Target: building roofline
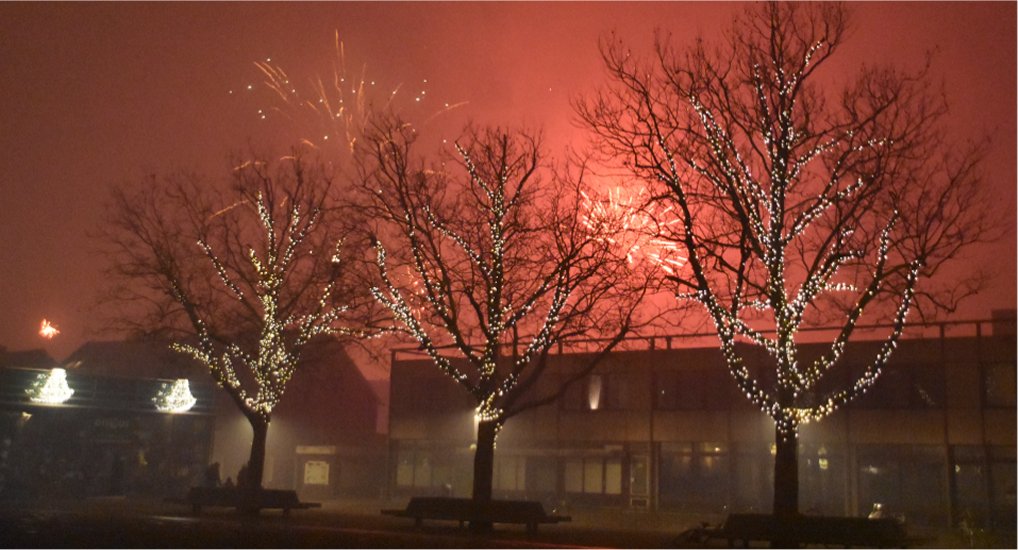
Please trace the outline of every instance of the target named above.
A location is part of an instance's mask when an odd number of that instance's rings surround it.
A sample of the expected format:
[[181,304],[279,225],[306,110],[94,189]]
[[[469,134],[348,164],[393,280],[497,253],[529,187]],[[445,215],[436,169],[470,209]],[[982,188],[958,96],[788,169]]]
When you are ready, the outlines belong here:
[[[997,316],[992,318],[943,321],[935,321],[907,324],[900,340],[914,340],[930,338],[940,339],[949,338],[997,336],[1015,336],[1016,316],[1006,317]],[[698,340],[716,338],[718,333],[714,331],[682,333],[626,336],[618,345],[617,351],[638,351],[684,349],[696,349],[705,347],[694,343]],[[586,338],[569,340],[556,344],[553,354],[580,354],[591,352],[590,345],[611,342],[610,338]],[[393,360],[398,360],[398,355],[425,356],[426,352],[415,346],[396,348],[391,350]],[[842,330],[841,326],[801,327],[797,332],[809,334],[835,333]],[[855,326],[856,333],[894,328],[892,323],[877,323],[873,324]],[[995,325],[1010,324],[1009,332],[996,334]],[[458,348],[451,344],[435,347],[440,350],[456,351]],[[882,341],[884,337],[878,338],[852,340],[856,343]],[[775,329],[758,329],[759,334],[775,334]],[[802,345],[818,343],[807,336]],[[961,328],[964,334],[948,334],[951,330]],[[525,345],[529,341],[521,341],[519,345]]]

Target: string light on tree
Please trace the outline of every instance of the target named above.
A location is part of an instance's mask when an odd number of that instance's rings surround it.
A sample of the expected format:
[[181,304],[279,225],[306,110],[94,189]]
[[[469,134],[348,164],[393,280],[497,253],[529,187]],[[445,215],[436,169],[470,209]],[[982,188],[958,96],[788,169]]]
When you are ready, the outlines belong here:
[[[844,39],[845,7],[770,3],[753,6],[733,27],[723,48],[696,47],[684,53],[664,47],[650,64],[635,58],[618,42],[607,44],[602,56],[615,83],[579,108],[581,118],[599,135],[601,149],[649,190],[648,201],[658,208],[654,221],[670,213],[668,237],[686,255],[684,272],[668,274],[676,295],[701,303],[714,324],[727,368],[741,392],[773,420],[775,427],[775,513],[797,514],[796,438],[801,425],[822,420],[875,385],[894,352],[919,293],[917,286],[966,245],[981,241],[991,230],[976,208],[980,196],[979,147],[951,149],[941,140],[944,106],[928,93],[925,73],[911,74],[895,69],[863,70],[855,83],[835,92],[817,73]],[[829,384],[865,310],[891,320],[876,350],[846,387]],[[832,311],[845,312],[833,338],[818,357],[803,358],[798,343],[799,330]],[[774,381],[764,384],[746,365],[746,343],[762,350]],[[921,295],[936,308],[952,303],[928,292]]]
[[[490,500],[495,442],[506,421],[520,412],[556,400],[566,385],[586,375],[626,334],[642,289],[619,300],[619,318],[606,317],[591,321],[597,299],[611,295],[627,286],[618,279],[630,277],[622,261],[608,253],[604,229],[578,222],[581,209],[579,193],[562,198],[555,208],[539,203],[537,186],[540,155],[534,136],[494,129],[468,131],[468,137],[453,144],[466,177],[458,179],[445,170],[416,172],[407,152],[415,134],[397,119],[372,140],[379,169],[365,185],[392,227],[375,238],[376,260],[380,283],[370,290],[375,299],[391,313],[399,328],[417,341],[421,350],[440,370],[468,392],[476,403],[473,413],[476,432],[473,498]],[[566,335],[604,334],[610,335],[598,342],[598,353],[579,367],[572,380],[556,388],[535,385],[546,371],[548,351]],[[398,239],[402,253],[392,258],[382,240]],[[618,332],[611,332],[614,321],[620,324]]]
[[[160,311],[174,310],[190,335],[170,345],[173,350],[187,355],[206,368],[252,426],[253,436],[245,483],[260,488],[264,465],[267,434],[271,417],[302,359],[303,350],[317,335],[361,336],[363,332],[338,326],[339,319],[349,308],[335,304],[342,279],[341,256],[342,239],[336,239],[328,220],[331,183],[326,165],[306,162],[307,148],[299,148],[276,162],[246,161],[234,168],[228,193],[204,192],[204,188],[171,183],[166,190],[150,185],[138,196],[119,194],[116,241],[129,264],[148,266],[141,278],[147,288],[160,288],[168,301]],[[162,412],[185,412],[197,403],[185,378],[164,386],[152,402]],[[179,241],[183,233],[194,239],[187,246]],[[219,203],[225,195],[231,198],[224,207]],[[184,219],[167,224],[174,214]]]

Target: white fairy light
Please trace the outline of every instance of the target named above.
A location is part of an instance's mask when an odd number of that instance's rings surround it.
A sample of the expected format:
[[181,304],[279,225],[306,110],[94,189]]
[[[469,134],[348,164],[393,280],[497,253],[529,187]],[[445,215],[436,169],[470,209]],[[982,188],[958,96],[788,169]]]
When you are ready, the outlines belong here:
[[157,410],[161,412],[176,413],[181,413],[189,411],[197,402],[197,400],[190,391],[189,380],[185,378],[175,380],[173,383],[163,383],[157,394],[152,400]]
[[[260,227],[267,241],[275,243],[261,252],[249,248],[246,259],[258,281],[250,287],[255,296],[260,314],[258,345],[253,354],[244,350],[237,343],[221,345],[215,343],[204,321],[197,317],[192,320],[198,340],[194,343],[174,343],[172,348],[193,358],[207,367],[218,385],[226,389],[249,411],[262,417],[266,423],[282,397],[299,361],[303,347],[315,336],[337,332],[354,333],[333,325],[346,308],[331,306],[335,280],[331,279],[320,289],[316,303],[306,314],[283,316],[283,293],[302,245],[319,224],[322,212],[316,210],[304,211],[298,201],[290,201],[283,211],[273,211],[266,197],[259,192],[253,200]],[[245,293],[209,244],[200,239],[198,245],[214,268],[221,282],[238,301],[245,301]],[[253,383],[250,390],[241,383],[237,369],[243,369],[250,373]],[[330,264],[335,267],[340,261],[340,240],[330,258]],[[174,297],[183,304],[187,303],[186,295],[175,285]],[[287,220],[284,228],[279,227],[279,220]]]
[[[696,93],[685,97],[700,127],[697,135],[704,139],[704,160],[684,159],[689,168],[720,195],[729,199],[750,255],[767,279],[758,283],[759,296],[746,296],[740,286],[730,296],[732,304],[722,304],[725,287],[714,288],[710,269],[700,251],[704,245],[696,231],[689,204],[698,197],[687,196],[688,176],[681,172],[673,149],[659,129],[649,124],[638,131],[654,137],[646,143],[652,158],[659,159],[657,178],[669,191],[671,220],[657,222],[682,225],[674,244],[681,244],[693,272],[691,292],[676,292],[677,296],[698,301],[705,307],[716,327],[721,350],[735,382],[746,398],[773,419],[783,439],[795,438],[800,424],[821,420],[874,385],[897,344],[913,301],[923,262],[917,259],[908,263],[890,335],[860,377],[848,388],[821,395],[815,403],[802,403],[800,397],[813,392],[821,378],[839,361],[863,309],[886,287],[893,228],[900,214],[894,212],[884,227],[873,261],[869,285],[862,286],[837,280],[842,268],[867,256],[851,244],[852,229],[839,229],[823,246],[798,289],[785,272],[806,231],[812,229],[818,219],[837,215],[839,208],[874,188],[873,178],[863,175],[842,183],[844,166],[852,164],[851,153],[887,148],[893,140],[873,138],[857,144],[855,130],[840,131],[834,138],[819,140],[799,153],[806,130],[796,126],[796,96],[808,65],[825,42],[819,41],[805,51],[801,68],[790,72],[779,66],[771,72],[758,65],[751,67],[750,86],[754,93],[768,169],[761,179],[748,165],[728,122],[723,122]],[[831,292],[855,294],[857,302],[827,353],[814,361],[800,363],[796,337],[805,315],[821,294]],[[776,384],[765,389],[749,372],[735,343],[743,338],[765,349],[774,360]],[[818,194],[792,209],[788,202],[800,176],[821,172],[815,166],[827,167],[830,177],[821,181]],[[775,336],[766,338],[739,315],[746,308],[774,314]],[[731,277],[741,282],[748,276],[730,266]],[[828,159],[835,150],[840,152],[838,158]],[[771,106],[784,106],[772,112]]]
[[60,404],[65,402],[74,394],[74,390],[68,385],[66,369],[60,368],[53,368],[49,372],[39,374],[31,386],[26,392],[32,402],[48,404]]
[[[496,435],[510,414],[504,404],[515,399],[522,373],[543,353],[555,343],[557,330],[573,284],[568,276],[569,266],[558,267],[519,303],[510,303],[506,295],[508,274],[506,262],[516,203],[509,198],[510,175],[504,170],[488,179],[482,175],[469,152],[454,144],[469,177],[469,184],[484,200],[484,251],[475,242],[462,235],[427,205],[405,212],[399,222],[405,225],[412,278],[403,281],[389,270],[387,252],[381,241],[376,241],[376,262],[382,284],[370,290],[375,299],[391,312],[397,323],[419,343],[421,348],[440,370],[469,392],[476,399],[475,421],[493,424]],[[454,296],[436,273],[439,269],[431,263],[439,261],[424,255],[425,239],[419,234],[415,223],[422,223],[462,254],[483,282],[483,299],[476,305],[483,313],[480,342],[468,343],[459,330]],[[497,367],[501,342],[520,327],[525,318],[532,315],[540,300],[548,308],[531,330],[529,342],[513,357],[514,361],[503,371]],[[468,360],[470,371],[457,366],[439,349],[436,339],[449,340]],[[436,321],[426,320],[425,314],[434,316]]]

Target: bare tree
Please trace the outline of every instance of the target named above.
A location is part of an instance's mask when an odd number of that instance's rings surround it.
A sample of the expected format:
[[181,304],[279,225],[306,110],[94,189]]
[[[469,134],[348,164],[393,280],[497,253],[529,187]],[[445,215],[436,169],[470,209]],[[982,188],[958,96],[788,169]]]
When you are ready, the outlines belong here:
[[[641,61],[613,38],[601,45],[611,83],[576,108],[581,118],[592,129],[601,152],[636,176],[664,211],[678,219],[663,236],[680,244],[688,257],[687,267],[668,275],[676,293],[701,304],[716,327],[727,366],[740,390],[774,420],[776,442],[773,513],[798,514],[797,436],[800,425],[822,419],[872,387],[892,354],[914,304],[949,308],[979,286],[951,280],[954,292],[945,293],[925,283],[967,247],[993,232],[978,169],[986,144],[957,144],[944,137],[945,100],[932,92],[927,66],[915,73],[887,67],[866,67],[849,79],[825,70],[844,40],[848,14],[840,4],[770,4],[749,7],[716,47],[700,42],[680,52],[659,36],[653,58]],[[839,387],[824,378],[838,362],[864,312],[890,319],[882,345],[850,387]],[[801,359],[796,333],[804,324],[840,317],[840,326],[825,353],[812,362]],[[774,373],[772,385],[748,367],[736,342],[747,342],[765,349]]]
[[253,428],[253,439],[245,477],[237,482],[248,488],[261,488],[267,432],[272,415],[300,361],[304,346],[318,334],[354,335],[354,331],[336,325],[349,306],[335,304],[337,297],[349,298],[353,293],[340,267],[340,239],[330,225],[329,192],[333,183],[321,164],[307,163],[297,152],[274,165],[259,161],[248,161],[235,168],[227,187],[182,174],[162,179],[152,178],[136,189],[115,188],[104,235],[112,256],[111,274],[120,284],[115,298],[134,312],[135,327],[171,337],[173,349],[190,356],[207,368],[216,383],[225,390]]
[[[381,283],[371,291],[437,366],[476,399],[477,434],[472,497],[477,502],[491,501],[495,437],[507,420],[526,410],[552,402],[563,394],[566,386],[588,374],[633,328],[635,310],[644,291],[596,232],[580,217],[582,176],[547,178],[538,136],[499,129],[468,129],[455,146],[456,157],[430,166],[414,155],[415,129],[397,120],[383,120],[362,144],[365,148],[363,175],[364,188],[373,198],[370,216],[383,224],[378,228],[377,263]],[[584,363],[559,385],[549,377],[549,354],[558,343],[594,338]]]

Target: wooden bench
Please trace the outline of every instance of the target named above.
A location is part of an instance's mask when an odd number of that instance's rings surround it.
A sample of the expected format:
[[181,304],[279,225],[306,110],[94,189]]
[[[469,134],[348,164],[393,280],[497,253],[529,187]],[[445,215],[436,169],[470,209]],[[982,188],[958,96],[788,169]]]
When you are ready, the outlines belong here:
[[541,502],[525,501],[495,500],[481,504],[474,503],[471,499],[444,497],[413,497],[404,509],[381,510],[382,514],[402,517],[413,518],[417,527],[422,526],[424,519],[437,520],[458,521],[461,527],[467,522],[521,524],[526,526],[528,533],[535,534],[540,523],[550,524],[571,521],[571,517],[545,513]]
[[677,546],[701,546],[711,540],[725,540],[730,548],[737,543],[744,547],[753,542],[777,543],[796,546],[813,545],[852,547],[898,547],[903,548],[916,541],[907,536],[904,523],[894,518],[873,519],[853,517],[811,516],[804,515],[781,517],[765,514],[730,514],[719,527],[704,527],[688,530],[675,540]]
[[192,487],[188,493],[185,502],[191,505],[194,513],[198,515],[203,507],[230,507],[256,513],[262,509],[281,509],[284,515],[288,515],[291,509],[304,509],[321,507],[321,503],[307,502],[301,502],[295,491],[289,490],[261,489],[248,489],[224,487]]

